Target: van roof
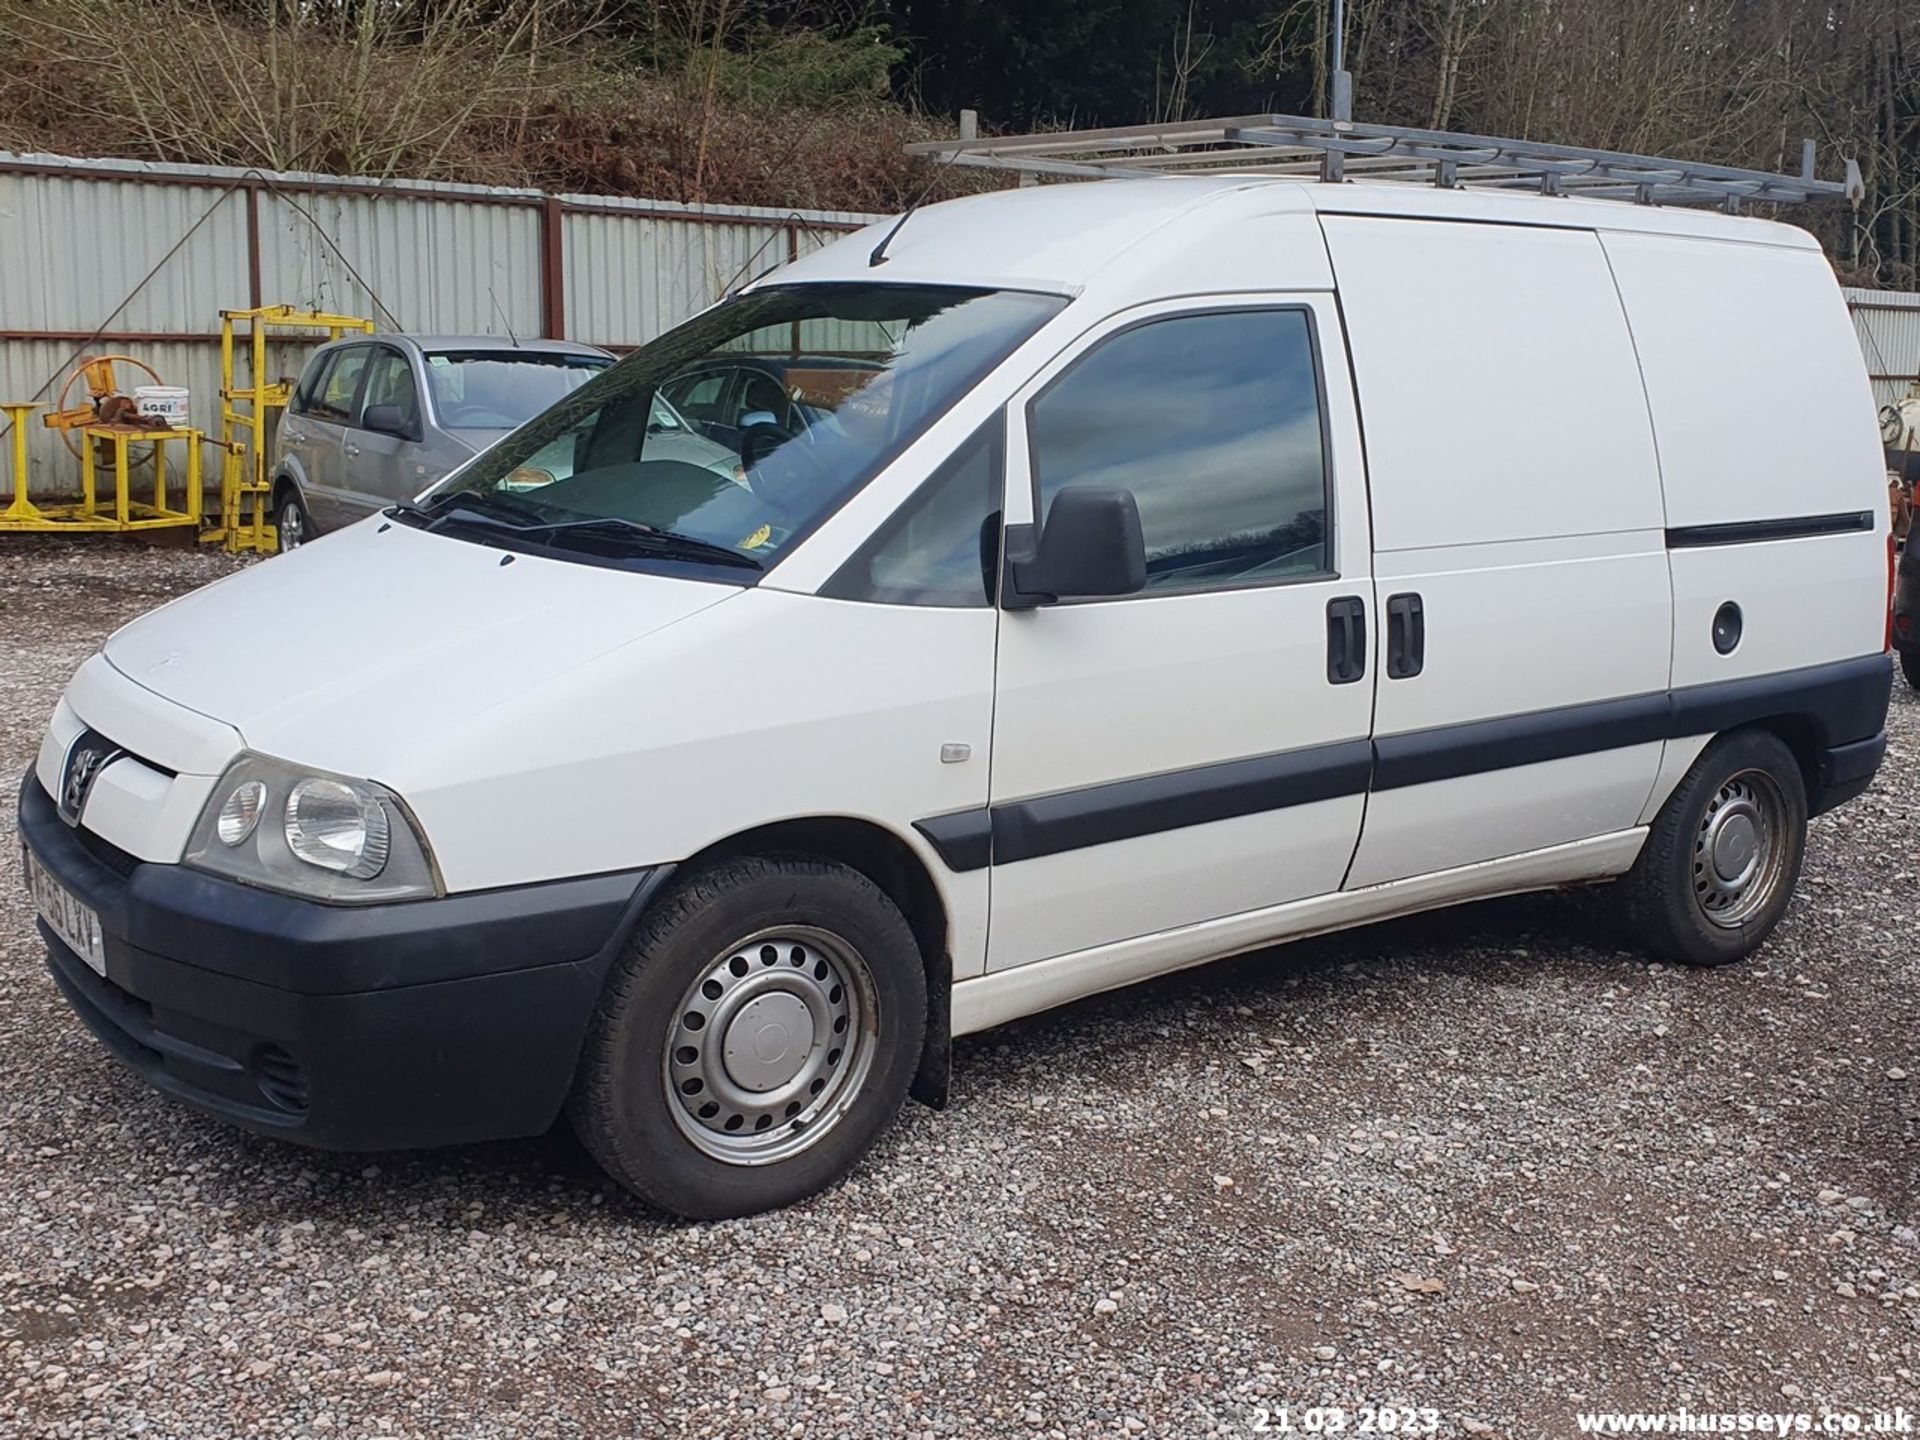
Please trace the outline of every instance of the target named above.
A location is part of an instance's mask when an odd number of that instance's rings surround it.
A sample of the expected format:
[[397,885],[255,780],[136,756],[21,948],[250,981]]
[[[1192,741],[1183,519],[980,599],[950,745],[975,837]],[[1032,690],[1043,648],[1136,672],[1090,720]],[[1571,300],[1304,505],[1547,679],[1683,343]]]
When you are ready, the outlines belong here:
[[1794,226],[1744,216],[1573,197],[1430,187],[1358,180],[1337,184],[1291,178],[1217,172],[1203,175],[1051,183],[994,191],[926,206],[912,216],[887,247],[884,268],[869,266],[869,254],[897,222],[890,217],[782,268],[769,279],[776,284],[839,280],[973,284],[1074,292],[1124,251],[1147,245],[1172,248],[1234,220],[1279,214],[1345,213],[1673,235],[1801,249],[1819,249],[1816,239]]

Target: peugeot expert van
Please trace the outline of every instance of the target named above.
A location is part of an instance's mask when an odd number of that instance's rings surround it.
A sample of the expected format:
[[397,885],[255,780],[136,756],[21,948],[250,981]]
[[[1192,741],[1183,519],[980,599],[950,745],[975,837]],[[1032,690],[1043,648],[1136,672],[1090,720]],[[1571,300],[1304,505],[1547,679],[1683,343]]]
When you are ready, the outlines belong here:
[[[879,226],[798,261],[641,348],[413,500],[173,602],[121,630],[72,677],[20,796],[20,825],[54,981],[107,1047],[170,1096],[256,1131],[327,1148],[374,1149],[534,1135],[566,1114],[609,1175],[652,1204],[685,1216],[733,1216],[795,1201],[847,1172],[909,1096],[944,1098],[949,1040],[1103,990],[1287,939],[1506,892],[1608,882],[1651,954],[1696,966],[1734,962],[1762,944],[1790,902],[1812,816],[1862,792],[1883,757],[1890,531],[1873,403],[1840,292],[1815,241],[1777,223],[1601,201],[1215,176],[1034,187],[957,200],[915,213],[874,263]],[[783,366],[788,399],[818,416],[728,469],[672,454],[653,397],[717,358],[843,356],[860,366]],[[270,616],[277,642],[238,655],[230,637]]]

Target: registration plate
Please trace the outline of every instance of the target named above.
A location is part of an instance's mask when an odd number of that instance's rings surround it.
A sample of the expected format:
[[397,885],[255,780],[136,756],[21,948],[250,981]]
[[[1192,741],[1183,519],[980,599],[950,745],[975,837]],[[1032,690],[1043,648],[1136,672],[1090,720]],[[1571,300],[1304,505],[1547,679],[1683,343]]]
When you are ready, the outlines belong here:
[[96,912],[73,895],[40,865],[30,850],[22,850],[28,888],[38,915],[59,938],[96,972],[104,977],[106,973],[102,932]]

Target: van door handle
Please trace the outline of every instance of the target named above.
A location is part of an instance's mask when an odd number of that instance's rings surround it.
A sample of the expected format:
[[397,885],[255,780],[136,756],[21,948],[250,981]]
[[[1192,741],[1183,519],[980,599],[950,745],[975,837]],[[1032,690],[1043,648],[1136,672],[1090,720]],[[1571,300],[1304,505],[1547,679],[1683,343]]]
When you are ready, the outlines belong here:
[[307,438],[306,432],[296,429],[289,428],[282,426],[282,435],[286,440],[296,443],[304,442]]
[[1386,604],[1388,636],[1387,678],[1410,678],[1421,674],[1424,663],[1424,615],[1421,595],[1404,593],[1389,597]]
[[1366,607],[1362,597],[1347,596],[1331,599],[1326,606],[1328,641],[1327,676],[1331,684],[1355,683],[1364,676],[1366,668]]
[[344,443],[343,448],[344,454],[348,456],[356,456],[360,454],[360,447],[351,441]]

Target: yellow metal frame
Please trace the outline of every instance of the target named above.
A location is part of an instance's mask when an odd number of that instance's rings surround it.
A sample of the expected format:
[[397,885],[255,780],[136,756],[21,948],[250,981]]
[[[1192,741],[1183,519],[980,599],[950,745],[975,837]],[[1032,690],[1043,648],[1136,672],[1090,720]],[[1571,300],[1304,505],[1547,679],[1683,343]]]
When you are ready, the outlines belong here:
[[43,528],[44,512],[29,500],[28,489],[27,424],[33,412],[42,407],[36,402],[0,402],[0,411],[8,416],[12,445],[13,500],[7,509],[0,513],[0,530],[26,530]]
[[[278,305],[222,311],[221,445],[223,449],[220,526],[200,536],[203,541],[222,544],[229,552],[275,550],[278,538],[270,517],[271,484],[267,471],[267,421],[269,411],[287,406],[292,386],[266,380],[269,329],[326,330],[331,342],[351,333],[374,333],[375,323],[367,319]],[[247,325],[249,386],[237,385],[236,324]]]
[[[38,405],[29,403],[0,404],[13,426],[14,500],[0,516],[0,531],[29,531],[43,533],[126,532],[201,525],[203,502],[203,432],[195,429],[96,424],[72,427],[82,446],[82,499],[79,504],[37,505],[28,499],[26,422]],[[135,442],[153,444],[153,497],[151,502],[133,499],[129,445]],[[168,503],[170,470],[167,446],[178,440],[186,447],[184,506],[176,508]],[[104,443],[112,452],[113,499],[110,511],[100,509],[98,451]]]

